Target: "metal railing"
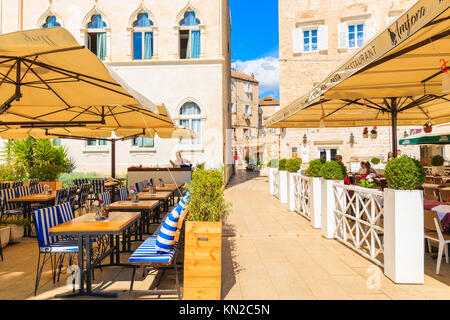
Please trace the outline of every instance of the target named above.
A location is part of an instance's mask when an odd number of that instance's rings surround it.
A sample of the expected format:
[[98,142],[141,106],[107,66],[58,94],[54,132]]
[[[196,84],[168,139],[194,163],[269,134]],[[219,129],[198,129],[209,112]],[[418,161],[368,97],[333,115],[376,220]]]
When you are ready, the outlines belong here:
[[384,195],[381,191],[355,186],[342,185],[334,184],[333,189],[334,197],[336,204],[334,212],[336,220],[336,239],[383,268],[384,265],[383,239],[384,229]]
[[311,221],[311,212],[310,208],[311,194],[311,178],[304,176],[300,174],[294,174],[294,185],[295,211],[301,215]]

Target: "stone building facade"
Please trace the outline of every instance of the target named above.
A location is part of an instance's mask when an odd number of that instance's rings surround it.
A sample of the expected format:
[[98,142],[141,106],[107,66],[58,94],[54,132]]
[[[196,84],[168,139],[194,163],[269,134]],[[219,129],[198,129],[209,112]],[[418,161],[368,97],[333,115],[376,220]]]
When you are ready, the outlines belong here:
[[[2,0],[0,8],[0,33],[6,33],[22,30],[56,26],[67,28],[81,45],[85,45],[114,70],[132,87],[155,103],[164,103],[170,115],[176,122],[197,132],[198,139],[191,141],[172,140],[156,138],[117,142],[116,147],[117,153],[116,160],[117,174],[124,174],[130,165],[167,166],[177,150],[181,150],[184,157],[195,163],[209,162],[216,166],[225,165],[227,179],[232,171],[231,139],[227,138],[231,129],[230,52],[230,13],[228,0],[171,0],[169,6],[167,1],[161,0]],[[76,171],[94,171],[105,174],[110,173],[110,143],[62,140],[62,144],[68,146],[77,166]]]
[[239,71],[231,70],[231,100],[232,106],[231,111],[233,134],[233,152],[237,166],[242,166],[246,164],[248,158],[253,165],[257,159],[259,150],[258,141],[261,125],[260,121],[259,96],[259,82],[255,79],[254,75],[248,75]]
[[[388,0],[384,1],[372,0],[279,0],[279,40],[280,72],[280,99],[282,108],[286,106],[309,91],[313,86],[319,83],[334,69],[350,56],[362,45],[383,29],[406,9],[416,0]],[[359,128],[287,129],[281,133],[281,157],[291,157],[295,149],[305,162],[323,156],[329,159],[338,154],[342,155],[345,162],[376,157],[383,159],[391,149],[391,127],[379,127],[377,139],[364,139],[362,135],[363,127]],[[419,158],[421,149],[417,146],[399,147],[406,154]],[[397,137],[401,138],[417,129],[422,129],[420,125],[413,127],[398,127]]]

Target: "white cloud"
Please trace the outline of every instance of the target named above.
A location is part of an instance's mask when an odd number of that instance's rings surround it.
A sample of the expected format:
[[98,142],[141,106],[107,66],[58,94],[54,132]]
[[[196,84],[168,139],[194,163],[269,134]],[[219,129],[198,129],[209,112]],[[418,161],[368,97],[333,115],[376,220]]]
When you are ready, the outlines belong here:
[[270,95],[277,95],[279,91],[279,61],[277,57],[273,56],[267,56],[267,57],[251,60],[244,61],[238,60],[235,63],[236,70],[241,71],[249,75],[254,74],[257,81],[258,79],[260,85],[259,90],[261,96]]

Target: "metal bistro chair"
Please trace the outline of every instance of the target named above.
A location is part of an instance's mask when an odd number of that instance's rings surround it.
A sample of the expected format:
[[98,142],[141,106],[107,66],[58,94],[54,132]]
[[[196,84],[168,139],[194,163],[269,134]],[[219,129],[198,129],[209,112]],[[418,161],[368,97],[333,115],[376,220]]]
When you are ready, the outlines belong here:
[[127,201],[128,197],[128,189],[125,187],[118,189],[118,195],[119,201]]
[[74,186],[69,187],[68,191],[68,195],[67,200],[70,204],[73,210],[77,195],[78,187],[76,185],[72,185]]
[[4,189],[0,190],[0,198],[2,199],[1,208],[2,214],[6,216],[13,216],[17,218],[24,215],[24,211],[22,207],[19,206],[15,203],[8,201],[16,197],[15,190],[10,188],[11,189]]
[[104,179],[95,179],[91,180],[91,188],[89,196],[90,203],[92,206],[92,201],[94,201],[98,199],[98,195],[101,193],[105,192],[105,183]]
[[432,184],[434,184],[434,178],[431,176],[426,176],[425,179],[425,183]]
[[436,177],[433,177],[434,184],[443,185],[445,185],[445,183],[442,177],[440,176]]
[[432,200],[439,201],[439,197],[438,192],[436,188],[423,187],[424,191],[424,198],[427,200]]
[[[55,283],[56,277],[56,268],[58,268],[58,281],[64,258],[67,253],[69,256],[69,265],[72,265],[72,255],[78,253],[78,244],[77,240],[66,239],[62,240],[55,236],[50,236],[49,231],[51,228],[60,224],[58,217],[58,206],[54,206],[34,211],[34,216],[38,241],[39,251],[38,262],[36,272],[35,289],[34,294],[36,295],[43,269],[46,262],[50,260],[52,271],[52,275],[53,283]],[[41,255],[43,255],[42,262],[41,259]]]
[[39,183],[39,179],[31,179],[29,183],[29,187],[32,193],[36,193],[35,190],[36,192],[36,187]]
[[446,189],[441,188],[440,190],[439,188],[439,194],[440,202],[450,203],[450,189],[446,188]]
[[144,182],[142,181],[140,182],[136,182],[136,184],[135,184],[137,192],[143,192],[144,188]]
[[77,200],[75,202],[75,209],[85,208],[84,209],[86,213],[87,211],[87,202],[89,194],[90,186],[90,184],[89,183],[85,183],[80,186],[80,189]]
[[103,204],[106,205],[106,206],[111,204],[111,196],[109,191],[108,191],[98,194],[100,200],[102,200]]
[[438,243],[438,256],[436,270],[436,274],[439,274],[442,257],[445,248],[445,253],[446,263],[449,263],[448,245],[450,242],[450,235],[443,233],[443,229],[437,212],[430,210],[424,210],[424,226],[425,230],[424,236],[427,241],[428,249],[431,254],[431,241]]
[[23,186],[23,181],[14,181],[12,184],[12,188],[14,188],[18,187]]
[[84,184],[89,183],[89,180],[86,178],[79,178],[77,179],[73,179],[73,184],[77,186],[79,189]]
[[[3,198],[0,198],[0,205],[2,209],[1,211],[0,209],[0,221],[2,220],[3,206],[3,202],[4,202]],[[4,260],[3,256],[2,247],[1,236],[0,239],[0,257],[2,262]]]
[[60,189],[56,190],[55,205],[55,206],[67,201],[68,196],[68,192],[69,192],[67,188],[63,188],[65,189]]

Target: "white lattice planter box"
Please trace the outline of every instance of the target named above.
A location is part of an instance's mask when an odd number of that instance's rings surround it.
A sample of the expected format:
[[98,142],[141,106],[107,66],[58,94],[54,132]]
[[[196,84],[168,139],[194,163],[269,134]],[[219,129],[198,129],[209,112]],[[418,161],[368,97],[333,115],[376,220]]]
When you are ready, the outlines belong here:
[[340,189],[333,189],[334,184],[344,184],[343,180],[330,180],[322,179],[322,183],[321,190],[322,194],[321,196],[322,200],[321,209],[321,224],[322,234],[325,238],[330,239],[335,239],[336,222],[335,213],[334,213],[336,205],[335,192],[341,192]]
[[288,172],[288,196],[289,210],[292,211],[296,211],[296,200],[297,202],[296,195],[296,189],[298,189],[298,179],[299,175],[297,173],[289,172]]
[[288,187],[289,189],[288,182],[289,184],[288,177],[288,171],[284,170],[280,171],[278,171],[278,183],[279,197],[280,203],[285,204],[289,203],[288,202]]
[[279,174],[280,176],[280,171],[278,170],[277,169],[274,173],[273,184],[273,188],[274,196],[278,198],[279,200],[280,196],[280,187],[279,182],[280,184],[280,179]]
[[275,182],[276,174],[278,170],[277,168],[269,168],[268,170],[269,188],[269,194],[271,195],[275,195]]
[[384,189],[385,207],[384,236],[384,271],[386,276],[396,283],[413,284],[424,284],[424,231],[423,192],[419,190],[402,190]]
[[322,178],[318,177],[310,177],[310,199],[309,203],[310,207],[310,218],[311,226],[316,229],[321,229],[322,225],[322,217],[321,219],[322,211]]

